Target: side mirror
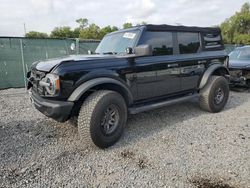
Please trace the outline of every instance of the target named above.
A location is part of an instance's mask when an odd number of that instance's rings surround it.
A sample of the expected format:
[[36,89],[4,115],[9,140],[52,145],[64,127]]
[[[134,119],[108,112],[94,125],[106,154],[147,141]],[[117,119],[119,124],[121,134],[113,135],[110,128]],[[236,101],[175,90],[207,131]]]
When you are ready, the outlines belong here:
[[135,55],[138,56],[149,56],[153,55],[152,48],[152,46],[147,44],[145,45],[140,45],[136,47],[135,48]]

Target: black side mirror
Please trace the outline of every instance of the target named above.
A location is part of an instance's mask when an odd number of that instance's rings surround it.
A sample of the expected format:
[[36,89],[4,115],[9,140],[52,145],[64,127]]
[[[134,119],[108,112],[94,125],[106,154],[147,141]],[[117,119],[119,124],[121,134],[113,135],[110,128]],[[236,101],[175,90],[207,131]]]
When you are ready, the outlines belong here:
[[143,45],[140,45],[136,47],[135,48],[135,55],[138,56],[149,56],[153,55],[152,46],[147,44]]

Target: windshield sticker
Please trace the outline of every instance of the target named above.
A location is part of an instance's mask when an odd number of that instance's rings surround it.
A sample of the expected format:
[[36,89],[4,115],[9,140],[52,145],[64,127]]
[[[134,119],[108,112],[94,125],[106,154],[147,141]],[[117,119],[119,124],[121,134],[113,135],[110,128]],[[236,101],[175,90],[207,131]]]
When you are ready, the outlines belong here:
[[131,33],[127,32],[126,33],[125,32],[123,36],[124,38],[133,39],[134,38],[136,34],[135,33]]

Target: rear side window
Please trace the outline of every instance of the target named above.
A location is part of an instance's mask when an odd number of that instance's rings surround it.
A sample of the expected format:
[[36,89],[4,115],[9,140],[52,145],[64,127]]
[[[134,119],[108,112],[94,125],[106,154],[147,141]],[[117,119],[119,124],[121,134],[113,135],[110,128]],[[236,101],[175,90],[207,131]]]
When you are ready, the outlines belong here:
[[198,51],[200,47],[200,40],[199,33],[180,32],[177,32],[177,37],[179,50],[180,54],[185,54],[194,53],[198,52]]
[[151,32],[147,31],[149,32],[145,32],[139,43],[140,44],[148,44],[152,46],[153,51],[153,55],[173,55],[173,41],[172,32]]
[[222,45],[222,41],[220,33],[204,33],[203,36],[204,43],[205,49],[209,49],[218,48],[224,47]]

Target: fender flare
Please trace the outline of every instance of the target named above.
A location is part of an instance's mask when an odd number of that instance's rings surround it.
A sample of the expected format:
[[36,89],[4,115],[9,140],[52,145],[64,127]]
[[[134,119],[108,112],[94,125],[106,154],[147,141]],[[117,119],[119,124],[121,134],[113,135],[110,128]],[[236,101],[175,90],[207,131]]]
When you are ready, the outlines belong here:
[[209,67],[207,69],[203,75],[202,79],[201,80],[199,85],[199,89],[202,89],[206,84],[209,78],[213,73],[215,71],[219,69],[224,69],[228,75],[230,75],[229,71],[224,65],[220,64],[214,64]]
[[115,79],[106,77],[98,77],[100,78],[95,78],[87,81],[83,83],[74,90],[68,99],[68,101],[75,101],[79,100],[82,95],[87,91],[93,87],[102,84],[114,84],[120,86],[125,92],[128,97],[129,104],[130,102],[131,104],[133,100],[133,96],[131,92],[127,86],[123,83]]

